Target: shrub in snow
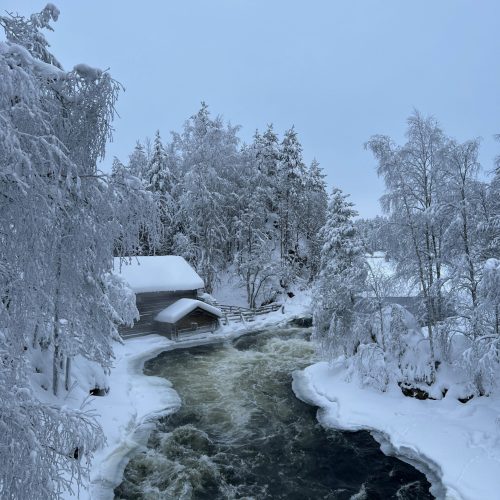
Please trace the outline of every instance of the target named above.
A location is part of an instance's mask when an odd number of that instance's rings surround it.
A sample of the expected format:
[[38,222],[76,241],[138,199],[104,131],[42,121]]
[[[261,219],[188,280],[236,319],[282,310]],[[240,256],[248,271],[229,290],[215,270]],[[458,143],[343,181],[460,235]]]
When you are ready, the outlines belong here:
[[363,384],[371,386],[381,391],[385,391],[390,378],[389,371],[389,367],[387,366],[385,353],[380,346],[374,343],[368,344],[361,344],[358,349],[353,359],[357,374],[358,373]]
[[384,390],[389,382],[412,385],[429,382],[431,378],[431,371],[428,342],[423,336],[414,317],[402,306],[394,304],[383,308],[381,321],[378,313],[366,316],[361,324],[358,320],[358,328],[367,330],[372,341],[360,343],[352,360],[352,364],[359,374],[363,383],[374,387],[380,390]]

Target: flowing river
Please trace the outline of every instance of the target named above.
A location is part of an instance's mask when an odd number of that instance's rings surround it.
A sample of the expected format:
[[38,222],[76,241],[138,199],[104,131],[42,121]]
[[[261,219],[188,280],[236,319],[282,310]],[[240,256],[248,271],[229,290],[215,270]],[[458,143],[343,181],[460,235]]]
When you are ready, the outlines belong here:
[[310,330],[302,328],[281,328],[253,334],[228,343],[165,352],[146,364],[145,373],[168,378],[181,397],[183,405],[178,412],[160,420],[150,439],[147,451],[137,455],[127,466],[122,484],[115,491],[115,499],[298,499],[430,499],[429,484],[423,474],[395,458],[385,456],[368,432],[351,433],[325,429],[318,424],[315,417],[316,409],[298,400],[291,390],[291,372],[315,362],[314,348],[308,340]]

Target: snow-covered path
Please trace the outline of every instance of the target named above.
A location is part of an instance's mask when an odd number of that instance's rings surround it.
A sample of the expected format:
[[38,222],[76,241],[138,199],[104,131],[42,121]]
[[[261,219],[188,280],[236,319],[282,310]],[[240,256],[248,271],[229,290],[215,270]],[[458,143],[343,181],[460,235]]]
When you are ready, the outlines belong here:
[[371,431],[385,453],[394,455],[414,465],[426,474],[433,486],[432,493],[439,498],[467,500],[497,500],[500,496],[500,399],[496,397],[473,399],[465,405],[450,397],[437,401],[421,401],[403,396],[398,387],[393,387],[383,394],[373,388],[361,387],[355,380],[347,381],[341,364],[331,366],[324,361],[294,373],[293,389],[296,395],[305,402],[319,407],[318,419],[324,426],[353,431],[364,429]]

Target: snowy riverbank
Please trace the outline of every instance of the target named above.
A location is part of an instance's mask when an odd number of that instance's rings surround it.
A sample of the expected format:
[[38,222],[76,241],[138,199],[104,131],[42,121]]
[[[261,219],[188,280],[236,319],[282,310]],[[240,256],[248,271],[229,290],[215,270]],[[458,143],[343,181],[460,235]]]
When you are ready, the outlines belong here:
[[[308,296],[301,296],[285,305],[285,313],[279,311],[258,317],[251,323],[235,323],[222,327],[214,334],[195,336],[181,342],[175,342],[158,335],[154,335],[126,340],[123,344],[115,344],[115,364],[105,383],[111,389],[105,397],[92,397],[89,406],[94,411],[107,439],[106,445],[96,453],[90,467],[90,483],[87,488],[79,492],[79,498],[83,500],[105,500],[113,498],[113,490],[120,483],[125,468],[131,456],[146,444],[157,419],[165,415],[175,412],[181,404],[178,394],[168,381],[162,378],[143,375],[144,363],[164,351],[230,340],[254,331],[286,323],[307,313]],[[73,391],[73,397],[65,402],[78,407],[86,392],[82,388]],[[89,381],[84,372],[89,368],[75,366],[75,378],[79,379],[82,386]],[[67,499],[75,497],[68,494]]]
[[350,381],[341,363],[331,365],[322,361],[294,374],[293,389],[299,399],[319,407],[318,420],[325,426],[349,431],[368,430],[379,443],[384,453],[397,456],[424,472],[432,484],[431,492],[438,498],[469,500],[493,500],[498,498],[500,485],[500,418],[498,410],[500,403],[499,397],[475,398],[464,405],[451,396],[438,401],[430,400],[422,401],[403,396],[398,386],[391,387],[384,393],[368,387],[362,387],[354,377]]

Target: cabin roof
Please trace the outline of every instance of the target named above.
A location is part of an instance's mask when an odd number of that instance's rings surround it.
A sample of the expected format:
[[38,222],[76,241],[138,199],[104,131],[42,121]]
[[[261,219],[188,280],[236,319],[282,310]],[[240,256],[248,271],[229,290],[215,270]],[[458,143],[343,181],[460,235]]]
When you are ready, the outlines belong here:
[[199,289],[204,287],[204,283],[202,279],[183,257],[170,255],[168,256],[145,256],[131,257],[130,260],[117,258],[114,259],[114,268],[113,272],[117,275],[122,277],[129,285],[135,293],[158,292],[164,291],[167,292],[191,290]]
[[186,298],[183,298],[178,300],[157,314],[153,320],[164,323],[175,323],[188,314],[198,308],[208,312],[218,317],[222,317],[222,312],[217,308],[204,302],[198,300]]

